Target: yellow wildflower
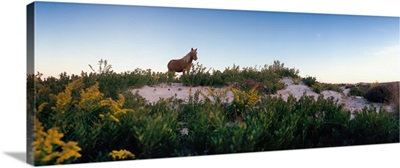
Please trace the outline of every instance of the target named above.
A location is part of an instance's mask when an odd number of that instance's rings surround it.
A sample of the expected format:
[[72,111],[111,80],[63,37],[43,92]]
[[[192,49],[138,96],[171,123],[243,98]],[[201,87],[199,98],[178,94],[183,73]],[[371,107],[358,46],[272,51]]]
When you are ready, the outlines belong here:
[[36,110],[37,113],[42,112],[45,106],[49,104],[46,102],[45,102],[40,105],[38,107],[37,112]]
[[152,78],[155,80],[157,80],[161,77],[160,76],[156,74],[152,74]]
[[119,94],[118,97],[117,103],[119,107],[122,107],[124,105],[125,99],[123,95],[121,94]]
[[135,155],[128,151],[124,149],[118,151],[117,150],[113,150],[113,151],[109,153],[109,157],[110,155],[113,159],[114,160],[120,159],[120,160],[122,159],[135,158]]
[[249,105],[253,105],[257,102],[259,98],[258,95],[258,91],[255,89],[258,87],[254,87],[248,92],[250,93],[246,96],[248,96],[247,98],[249,99],[248,102]]
[[232,91],[235,95],[235,97],[234,101],[239,104],[241,104],[247,106],[256,104],[259,99],[258,95],[258,91],[255,89],[258,87],[253,87],[249,92],[241,91],[237,89],[232,89]]
[[[71,158],[77,159],[82,156],[77,152],[81,150],[77,145],[77,142],[70,141],[66,143],[60,139],[64,136],[62,133],[58,132],[58,128],[56,127],[48,129],[47,132],[43,131],[44,128],[39,120],[35,118],[35,141],[32,143],[35,161],[35,163],[47,164],[57,157],[56,164],[64,163],[63,162]],[[62,147],[62,152],[57,151],[57,147]]]
[[36,118],[35,119],[35,123],[34,128],[35,136],[40,137],[40,138],[43,137],[48,136],[46,135],[48,134],[43,131],[44,127],[43,127],[41,122]]
[[99,86],[97,82],[96,84],[84,90],[81,90],[80,95],[81,95],[81,99],[79,103],[79,106],[84,108],[87,109],[92,109],[99,105],[97,103],[97,102],[102,99],[103,95],[104,94],[99,91]]
[[73,157],[78,158],[82,155],[77,152],[81,151],[81,148],[79,147],[77,142],[69,141],[71,142],[65,143],[62,146],[62,151],[59,156],[60,157],[56,160],[56,164],[59,164],[64,162],[64,161],[69,159]]
[[109,106],[109,108],[111,112],[111,114],[118,115],[116,114],[130,112],[134,112],[134,110],[132,109],[124,109],[122,108],[124,104],[125,100],[124,96],[122,94],[118,94],[119,98],[117,101],[115,101],[110,98],[103,100],[100,101],[100,106]]
[[113,115],[110,115],[110,118],[117,122],[121,121]]
[[61,141],[61,139],[64,135],[63,134],[58,132],[58,128],[57,127],[53,127],[55,128],[52,128],[47,131],[48,133],[47,138],[46,136],[46,141],[48,141],[54,144],[58,145],[62,146],[61,145],[65,142]]
[[60,92],[56,97],[56,106],[51,108],[53,109],[52,110],[59,112],[63,114],[67,111],[70,106],[71,108],[70,104],[72,100],[72,95],[71,97],[72,90],[75,90],[80,89],[83,87],[83,83],[82,78],[79,78],[69,83],[66,88],[64,92]]
[[43,162],[48,162],[52,160],[52,159],[57,157],[61,154],[59,152],[56,152],[52,153],[48,154],[50,155],[45,156],[40,160]]
[[239,95],[236,95],[235,97],[235,101],[240,102],[240,100]]
[[56,97],[56,106],[51,108],[53,109],[51,110],[57,111],[63,114],[65,113],[66,109],[68,109],[69,105],[69,104],[71,101],[72,100],[71,91],[65,90],[67,91],[59,93]]
[[[110,111],[106,115],[116,122],[120,122],[120,120],[115,116],[118,116],[120,114],[125,114],[128,112],[134,112],[134,110],[132,109],[124,109],[123,107],[125,100],[124,96],[122,94],[118,94],[119,97],[117,101],[115,101],[110,98],[103,100],[102,99],[99,103],[100,106],[108,106]],[[106,116],[103,114],[98,115],[103,119]]]

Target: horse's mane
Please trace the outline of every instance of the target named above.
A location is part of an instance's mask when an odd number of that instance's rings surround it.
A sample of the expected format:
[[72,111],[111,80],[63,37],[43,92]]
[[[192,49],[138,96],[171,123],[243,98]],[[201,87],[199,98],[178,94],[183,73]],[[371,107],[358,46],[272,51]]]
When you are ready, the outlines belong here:
[[189,63],[191,59],[190,53],[190,51],[187,55],[182,58],[182,59],[185,63]]

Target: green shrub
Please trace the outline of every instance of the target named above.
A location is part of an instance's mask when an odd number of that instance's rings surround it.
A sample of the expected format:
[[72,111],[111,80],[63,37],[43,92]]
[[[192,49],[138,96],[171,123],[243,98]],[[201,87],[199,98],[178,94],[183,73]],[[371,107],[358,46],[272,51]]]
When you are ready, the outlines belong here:
[[363,93],[358,87],[352,87],[349,92],[349,95],[352,96],[363,96],[364,95],[364,91]]
[[206,79],[209,79],[211,75],[210,73],[210,69],[206,71],[207,68],[197,62],[196,64],[192,64],[192,66],[188,74],[182,75],[180,80],[186,85],[189,86],[202,86],[209,85],[212,83],[209,83],[210,81]]
[[299,71],[294,68],[289,69],[284,67],[284,63],[282,63],[278,60],[275,60],[273,64],[268,67],[268,70],[270,70],[277,74],[278,74],[279,77],[290,77],[294,78],[298,77]]
[[388,87],[385,85],[379,85],[371,88],[365,93],[364,97],[368,100],[372,102],[381,103],[388,103],[392,98],[392,94]]
[[343,91],[340,87],[340,85],[336,84],[324,84],[323,90],[331,90],[339,93],[343,93]]
[[210,153],[221,154],[230,153],[247,152],[251,152],[255,150],[255,146],[257,142],[257,138],[258,140],[262,134],[260,127],[253,124],[248,124],[244,122],[230,125],[228,124],[222,125],[215,130],[211,136],[210,143]]
[[[139,117],[137,122],[133,128],[134,135],[138,142],[138,149],[140,158],[145,158],[164,157],[173,156],[177,151],[178,143],[178,139],[179,133],[177,129],[177,112],[173,110],[171,111],[163,105],[160,107],[150,109],[158,111],[152,111],[142,110],[141,113],[145,113],[138,116]],[[150,113],[156,113],[152,115]]]
[[317,81],[315,77],[308,76],[304,78],[302,78],[302,82],[306,85],[310,87],[315,84],[317,83]]
[[212,105],[209,101],[205,104],[197,104],[199,105],[194,104],[196,109],[195,111],[189,111],[192,113],[191,117],[187,121],[187,126],[189,131],[187,139],[190,145],[194,155],[203,155],[215,153],[215,151],[211,146],[211,140],[213,135],[215,135],[215,130],[220,127],[223,127],[227,122],[226,118],[223,114],[223,109],[217,105]]
[[211,73],[211,68],[207,70],[208,69],[201,64],[197,63],[192,65],[190,72],[188,74],[181,77],[180,81],[189,86],[214,86],[218,87],[233,84],[238,84],[241,89],[248,89],[254,87],[246,85],[253,85],[258,84],[260,85],[260,89],[264,88],[265,92],[270,93],[275,93],[278,89],[283,88],[283,84],[279,83],[279,80],[284,77],[291,77],[298,78],[299,71],[293,68],[291,69],[284,67],[284,64],[274,60],[274,64],[270,65],[265,65],[261,68],[254,67],[245,67],[241,69],[239,66],[234,65],[230,68],[231,67],[225,68],[224,72],[213,70]]
[[303,147],[319,147],[348,145],[347,139],[348,133],[347,129],[350,118],[350,111],[344,111],[344,106],[332,97],[325,99],[323,95],[321,95],[316,99],[318,100],[314,102],[313,97],[303,97],[298,101],[298,105],[302,107],[306,107],[303,112],[299,113],[304,115],[299,122],[303,124],[307,128],[298,130],[301,131],[310,131],[306,134],[308,141],[302,141]]
[[320,94],[323,89],[324,89],[324,85],[321,83],[316,83],[311,86],[311,87],[313,91],[319,94]]
[[265,109],[254,113],[250,121],[258,124],[261,129],[260,134],[260,139],[256,141],[257,143],[255,149],[261,151],[276,150],[289,149],[293,149],[293,146],[296,135],[295,132],[297,128],[295,127],[299,124],[299,116],[295,112],[295,105],[296,99],[292,96],[289,97],[287,103],[281,98],[267,96],[267,97],[260,100],[260,104],[263,106],[259,109]]
[[364,96],[364,95],[371,86],[371,84],[362,83],[358,83],[358,84],[348,86],[350,89],[349,95],[352,96]]
[[355,145],[364,144],[371,144],[384,143],[399,142],[399,131],[400,129],[399,124],[399,120],[395,118],[392,114],[386,111],[382,110],[377,111],[374,106],[364,108],[361,112],[355,114],[354,119],[350,121],[349,125],[349,129],[351,137],[351,139]]

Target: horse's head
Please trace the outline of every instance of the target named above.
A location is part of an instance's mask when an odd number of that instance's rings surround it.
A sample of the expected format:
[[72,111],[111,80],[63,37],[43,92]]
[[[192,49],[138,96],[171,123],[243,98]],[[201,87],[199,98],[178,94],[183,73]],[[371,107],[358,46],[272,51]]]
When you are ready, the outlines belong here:
[[196,61],[197,59],[197,48],[195,49],[191,48],[190,57],[192,59]]

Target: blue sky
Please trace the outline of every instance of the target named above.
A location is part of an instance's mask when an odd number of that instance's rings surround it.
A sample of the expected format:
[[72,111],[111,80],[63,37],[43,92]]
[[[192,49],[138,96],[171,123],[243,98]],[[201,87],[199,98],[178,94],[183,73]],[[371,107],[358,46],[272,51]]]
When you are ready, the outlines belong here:
[[132,71],[137,68],[146,69],[163,72],[167,71],[166,65],[170,59],[180,58],[187,54],[191,48],[198,48],[198,62],[209,68],[221,70],[234,64],[244,67],[262,66],[266,64],[271,65],[275,59],[284,63],[287,67],[299,69],[301,76],[315,76],[319,82],[343,83],[400,81],[400,60],[399,17],[385,17],[342,15],[308,14],[276,12],[265,12],[230,10],[217,10],[186,8],[171,8],[81,4],[51,3],[41,2],[36,4],[35,23],[35,69],[47,76],[56,76],[64,71],[70,74],[78,74],[82,71],[91,71],[88,64],[96,65],[98,60],[107,59],[115,72]]

